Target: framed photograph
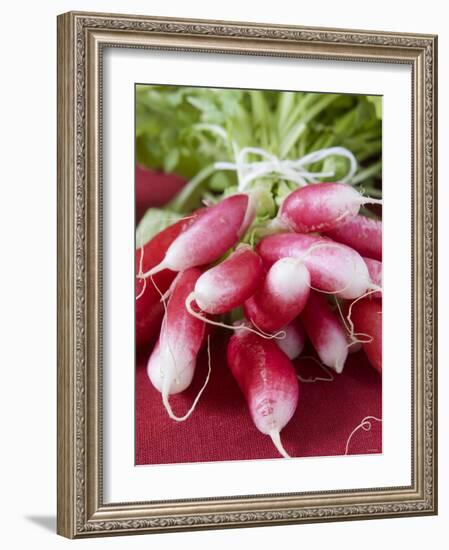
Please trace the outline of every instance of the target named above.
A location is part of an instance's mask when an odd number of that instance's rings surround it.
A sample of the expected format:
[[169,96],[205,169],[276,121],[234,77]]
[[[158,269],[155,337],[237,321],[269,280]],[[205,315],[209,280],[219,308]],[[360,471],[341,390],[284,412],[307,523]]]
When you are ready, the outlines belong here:
[[436,366],[437,336],[436,144],[437,36],[71,12],[58,16],[58,533],[69,538],[123,534],[437,514]]

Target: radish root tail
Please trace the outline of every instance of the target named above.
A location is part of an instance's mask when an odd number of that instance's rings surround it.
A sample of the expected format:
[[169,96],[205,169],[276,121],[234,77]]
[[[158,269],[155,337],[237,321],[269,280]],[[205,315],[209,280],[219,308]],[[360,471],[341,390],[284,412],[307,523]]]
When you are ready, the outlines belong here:
[[369,197],[362,197],[361,200],[360,204],[362,205],[371,204],[377,204],[381,205],[383,204],[383,200],[381,199],[377,199]]
[[146,272],[144,273],[140,273],[138,274],[138,278],[143,279],[154,276],[156,274],[168,268],[165,264],[163,259],[163,261],[158,264]]
[[[376,285],[372,285],[377,287],[367,292],[361,296],[352,301],[349,307],[348,312],[346,319],[350,329],[349,334],[351,341],[351,345],[354,341],[358,341],[363,344],[367,344],[372,342],[374,338],[370,335],[361,333],[356,333],[352,319],[352,309],[355,304],[362,299],[366,297],[379,291],[379,287]],[[357,336],[364,336],[368,339],[362,340],[355,338]]]
[[141,290],[137,296],[136,297],[136,301],[140,299],[143,295],[144,294],[146,289],[147,283],[146,279],[143,279],[143,285]]
[[170,418],[175,421],[180,422],[187,420],[191,415],[194,411],[198,403],[200,398],[206,387],[209,381],[211,372],[211,365],[210,342],[210,336],[208,336],[207,353],[208,351],[208,372],[204,382],[198,393],[195,398],[191,406],[185,415],[181,416],[177,416],[173,411],[169,402],[169,386],[168,377],[165,378],[163,383],[162,400],[165,408]]
[[374,416],[367,416],[362,419],[362,420],[360,424],[354,428],[354,429],[349,436],[347,442],[346,441],[345,455],[348,455],[349,450],[349,446],[352,438],[359,429],[363,429],[365,431],[370,431],[372,428],[372,424],[371,420],[382,422],[382,419]]
[[271,438],[273,443],[278,451],[281,455],[281,456],[285,458],[290,459],[291,457],[285,450],[282,444],[279,431],[274,430],[269,433],[269,435]]
[[165,293],[162,294],[160,290],[157,286],[153,278],[151,276],[151,280],[160,295],[160,301],[162,302],[166,302],[171,295],[181,275],[181,272],[179,272],[174,279]]
[[250,327],[243,323],[242,324],[230,325],[220,322],[211,320],[197,312],[192,309],[192,304],[195,300],[195,296],[193,292],[187,297],[185,304],[187,310],[189,314],[206,323],[216,326],[232,330],[234,331],[238,329],[246,330],[252,332],[265,339],[271,340],[272,339],[281,339],[285,338],[286,334],[284,330],[279,331],[274,334],[270,334],[265,332],[258,328],[254,329]]
[[299,374],[297,374],[297,379],[304,383],[314,383],[319,381],[330,382],[335,380],[334,376],[330,370],[322,363],[312,356],[305,356],[300,359],[308,359],[314,362],[325,372],[327,376],[326,378],[321,376],[314,377],[304,378]]
[[[140,279],[142,274],[143,274],[143,264],[144,252],[144,248],[143,244],[140,248],[139,269],[139,270],[136,277]],[[136,301],[140,299],[142,297],[146,290],[147,283],[146,279],[143,279],[143,285],[141,290],[137,296],[136,297]]]
[[358,343],[363,344],[368,344],[373,341],[373,337],[368,334],[355,332],[354,325],[352,321],[352,307],[356,302],[365,297],[369,295],[378,291],[376,288],[376,290],[372,290],[357,298],[351,303],[348,311],[348,315],[345,317],[341,311],[341,307],[338,301],[339,300],[335,300],[336,306],[342,321],[345,329],[348,333],[348,336],[350,341],[347,346],[348,350],[352,346]]

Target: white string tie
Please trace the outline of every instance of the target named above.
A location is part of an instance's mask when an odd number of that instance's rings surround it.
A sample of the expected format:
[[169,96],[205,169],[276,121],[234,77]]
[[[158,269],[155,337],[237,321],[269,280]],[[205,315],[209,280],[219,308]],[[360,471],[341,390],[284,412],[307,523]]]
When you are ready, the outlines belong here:
[[[217,170],[231,170],[237,172],[239,181],[238,190],[242,193],[253,180],[272,174],[277,174],[283,178],[294,183],[300,187],[310,184],[319,183],[321,179],[335,176],[335,171],[312,172],[305,168],[309,165],[321,161],[330,156],[339,156],[349,159],[350,165],[345,176],[338,180],[343,183],[349,183],[357,169],[357,161],[352,152],[343,147],[337,146],[315,151],[295,160],[287,159],[282,160],[262,148],[254,147],[246,147],[240,150],[235,156],[235,162],[215,162],[213,167]],[[245,157],[250,154],[257,155],[263,160],[248,162]]]

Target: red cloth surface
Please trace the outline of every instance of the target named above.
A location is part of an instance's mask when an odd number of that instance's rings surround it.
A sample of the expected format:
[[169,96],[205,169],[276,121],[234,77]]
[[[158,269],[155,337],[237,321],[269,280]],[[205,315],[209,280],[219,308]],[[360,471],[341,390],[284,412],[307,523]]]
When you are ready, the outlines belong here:
[[[280,458],[269,437],[260,433],[252,422],[243,396],[226,363],[226,346],[230,332],[217,331],[211,338],[212,372],[208,383],[193,414],[184,422],[176,422],[169,418],[162,403],[161,395],[151,384],[146,373],[146,365],[152,347],[137,352],[135,386],[136,452],[135,461],[138,465]],[[381,376],[371,367],[363,351],[349,356],[344,371],[331,382],[300,383],[300,394],[298,407],[291,421],[280,433],[285,450],[293,457],[328,456],[344,455],[349,435],[367,415],[381,418]],[[139,168],[137,174],[136,209],[140,216],[147,207],[164,204],[179,188],[179,178],[142,172]],[[193,382],[185,392],[170,397],[170,402],[176,415],[183,415],[189,408],[207,376],[207,352],[204,348],[199,358]],[[348,449],[348,454],[369,454],[382,452],[382,424],[373,420],[370,431],[361,428],[352,436]],[[324,376],[319,367],[309,359],[300,359],[293,362],[303,378]],[[145,193],[141,193],[142,186],[146,187]]]
[[[163,406],[160,393],[151,385],[146,373],[146,364],[149,351],[138,354],[136,373],[136,464],[161,464],[256,459],[280,458],[269,437],[260,433],[252,422],[243,396],[226,363],[226,349],[227,337],[217,333],[211,345],[212,369],[209,382],[193,414],[184,422],[179,423],[170,419]],[[330,382],[300,383],[299,405],[292,419],[280,434],[287,453],[294,457],[321,456],[332,456],[345,454],[347,439],[366,415],[381,418],[381,376],[369,365],[363,351],[349,357],[343,373]],[[185,392],[169,397],[175,414],[182,415],[189,409],[207,374],[207,351],[203,350],[191,385]],[[360,429],[352,436],[347,454],[371,454],[381,452],[381,423],[373,420],[370,432]],[[319,366],[307,359],[299,359],[294,362],[298,372],[304,378],[324,375]]]

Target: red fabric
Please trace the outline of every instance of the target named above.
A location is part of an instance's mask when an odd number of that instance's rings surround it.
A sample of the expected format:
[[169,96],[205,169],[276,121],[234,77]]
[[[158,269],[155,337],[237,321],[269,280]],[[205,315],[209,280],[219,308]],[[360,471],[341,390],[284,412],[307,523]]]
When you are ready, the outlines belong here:
[[[146,373],[146,364],[152,347],[139,351],[136,358],[136,465],[160,464],[274,458],[279,456],[270,439],[258,431],[251,420],[245,401],[226,363],[226,344],[229,333],[217,331],[211,337],[212,370],[210,380],[192,416],[184,422],[179,423],[169,418],[162,404],[161,395],[151,384]],[[299,405],[293,418],[280,434],[287,453],[295,457],[344,455],[349,436],[367,415],[382,418],[381,405],[381,377],[369,364],[363,352],[349,356],[342,375],[336,375],[333,382],[300,383]],[[143,196],[137,188],[136,209],[141,216],[148,207],[158,205],[169,199],[179,187],[173,184],[173,177],[146,172],[147,193]],[[184,393],[169,397],[174,413],[182,415],[189,409],[207,374],[207,353],[205,348],[200,356],[193,382]],[[381,453],[382,424],[373,420],[370,432],[360,429],[352,436],[349,447],[349,454]],[[295,360],[296,370],[304,377],[324,375],[311,360]]]
[[[184,422],[179,423],[169,418],[162,404],[161,395],[151,384],[146,373],[146,363],[149,352],[140,354],[137,359],[136,382],[136,464],[160,464],[274,458],[279,456],[270,439],[258,431],[251,420],[243,397],[226,364],[226,337],[217,333],[212,344],[212,370],[209,382],[192,416]],[[290,455],[295,457],[318,456],[332,456],[345,454],[347,439],[355,427],[367,416],[381,417],[381,377],[368,363],[363,351],[350,356],[342,374],[336,375],[333,382],[300,383],[300,395],[298,408],[293,418],[280,434],[285,448]],[[203,350],[198,364],[193,383],[184,393],[169,397],[175,414],[182,415],[189,409],[207,374],[207,352]],[[358,430],[353,436],[348,449],[349,454],[381,453],[381,423],[373,421],[371,431]],[[297,371],[304,377],[322,376],[323,372],[311,360],[295,360]]]

